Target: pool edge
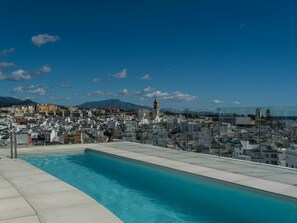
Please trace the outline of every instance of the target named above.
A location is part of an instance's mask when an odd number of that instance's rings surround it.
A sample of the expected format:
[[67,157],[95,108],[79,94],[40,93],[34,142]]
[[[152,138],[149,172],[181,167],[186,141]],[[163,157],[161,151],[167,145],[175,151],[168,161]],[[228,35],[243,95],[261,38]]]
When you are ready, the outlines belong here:
[[[16,195],[7,198],[12,200],[12,207],[8,209],[6,214],[0,212],[0,221],[5,220],[13,220],[21,217],[25,219],[26,218],[32,216],[36,217],[34,222],[50,222],[54,223],[65,222],[70,222],[74,223],[79,222],[91,223],[95,222],[106,223],[122,223],[122,221],[102,205],[88,195],[74,187],[34,166],[23,160],[19,159],[9,159],[5,158],[0,160],[0,171],[1,183],[5,182],[5,187],[0,187],[0,191],[2,189],[11,188],[18,195],[19,199],[16,199]],[[18,209],[14,208],[18,206],[20,200],[24,203],[23,206],[27,208],[25,213],[20,214]],[[72,199],[65,199],[70,197]]]
[[242,187],[242,188],[260,193],[270,195],[282,199],[289,200],[296,203],[297,201],[297,188],[294,186],[277,182],[257,178],[234,173],[209,168],[172,160],[153,156],[130,152],[109,147],[107,148],[102,147],[98,148],[86,148],[85,151],[89,151],[107,154],[113,156],[127,159],[172,170],[204,178],[237,187]]

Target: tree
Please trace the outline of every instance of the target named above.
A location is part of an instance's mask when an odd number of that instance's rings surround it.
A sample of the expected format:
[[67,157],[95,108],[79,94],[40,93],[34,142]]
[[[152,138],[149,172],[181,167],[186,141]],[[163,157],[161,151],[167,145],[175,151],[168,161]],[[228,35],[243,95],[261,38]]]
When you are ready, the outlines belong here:
[[112,141],[112,137],[114,134],[114,130],[112,129],[107,129],[104,133],[104,135],[108,137],[108,142],[111,142]]

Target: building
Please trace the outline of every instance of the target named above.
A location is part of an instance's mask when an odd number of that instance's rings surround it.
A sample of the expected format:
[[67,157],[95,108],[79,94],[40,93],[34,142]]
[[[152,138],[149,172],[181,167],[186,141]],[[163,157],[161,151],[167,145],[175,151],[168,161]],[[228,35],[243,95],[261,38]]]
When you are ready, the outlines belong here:
[[52,112],[57,113],[55,112],[59,109],[58,108],[56,105],[46,104],[38,104],[36,107],[37,112],[41,113],[45,113]]
[[256,112],[255,121],[258,122],[261,120],[261,108],[258,107],[256,110]]
[[236,117],[235,124],[235,125],[240,126],[247,126],[251,124],[251,118],[247,116],[243,116],[245,117]]
[[286,167],[295,168],[297,168],[297,144],[291,144],[291,145],[286,151]]
[[159,105],[159,101],[158,103],[157,98],[156,96],[154,103],[153,118],[153,120],[155,120],[159,118],[160,114]]
[[67,144],[78,144],[83,143],[82,135],[81,133],[78,133],[74,134],[70,134],[65,136],[64,139],[64,143]]
[[23,117],[25,115],[30,114],[34,114],[35,110],[35,106],[31,105],[20,105],[16,106],[13,106],[11,110],[11,114],[13,114],[13,116],[18,117]]
[[[282,151],[277,148],[275,144],[270,144],[272,145],[264,145],[265,147],[266,148],[262,149],[263,157],[263,163],[274,165],[281,165],[282,157],[284,158],[286,158],[282,156]],[[263,148],[263,145],[262,146]]]

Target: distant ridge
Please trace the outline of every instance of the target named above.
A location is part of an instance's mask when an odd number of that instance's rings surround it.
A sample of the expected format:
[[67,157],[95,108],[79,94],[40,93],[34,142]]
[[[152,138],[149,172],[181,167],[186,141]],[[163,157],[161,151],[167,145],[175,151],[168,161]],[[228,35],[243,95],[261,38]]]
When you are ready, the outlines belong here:
[[37,104],[37,103],[29,99],[27,99],[23,101],[19,104],[22,105],[33,105]]
[[98,101],[86,102],[82,104],[77,106],[77,107],[87,109],[98,108],[102,109],[107,108],[115,108],[125,110],[144,109],[150,109],[152,108],[147,106],[137,105],[132,103],[126,102],[124,102],[118,99],[110,99],[108,100]]
[[32,105],[36,104],[36,103],[28,99],[24,100],[19,99],[12,97],[4,97],[0,96],[0,106],[3,107],[7,107],[15,105]]

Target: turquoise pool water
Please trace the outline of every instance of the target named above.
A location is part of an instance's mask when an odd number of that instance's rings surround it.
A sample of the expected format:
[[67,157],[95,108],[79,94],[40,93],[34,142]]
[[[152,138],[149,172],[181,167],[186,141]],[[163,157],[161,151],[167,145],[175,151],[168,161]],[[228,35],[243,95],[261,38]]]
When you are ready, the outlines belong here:
[[276,222],[281,223],[297,221],[297,204],[292,202],[234,187],[223,184],[213,182],[202,178],[194,177],[177,172],[107,155],[88,151],[81,154],[22,157],[23,159],[64,181],[72,185],[88,194],[106,207],[126,223],[171,223],[175,222],[179,223],[200,222],[222,223],[223,222],[238,223],[267,222],[271,223]]

